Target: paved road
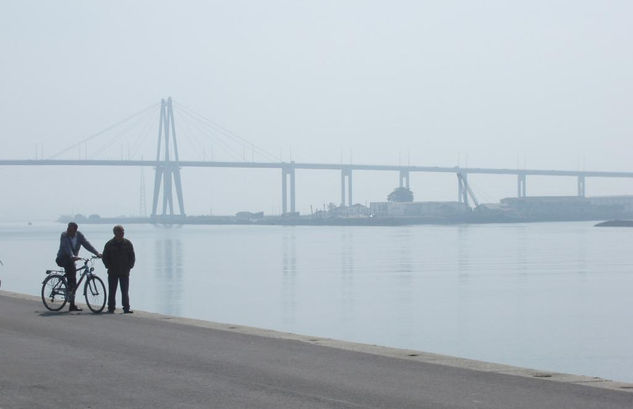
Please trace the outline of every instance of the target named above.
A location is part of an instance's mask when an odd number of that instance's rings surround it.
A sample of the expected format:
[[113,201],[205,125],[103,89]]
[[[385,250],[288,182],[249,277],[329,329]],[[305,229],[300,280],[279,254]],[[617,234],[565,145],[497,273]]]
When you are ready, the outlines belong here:
[[48,313],[35,298],[15,296],[0,291],[0,408],[282,408],[426,408],[497,408],[502,409],[525,408],[584,409],[633,408],[633,393],[612,388],[626,386],[606,383],[597,388],[572,382],[592,381],[581,377],[571,382],[539,379],[527,376],[524,370],[521,376],[498,373],[481,363],[483,370],[464,368],[446,358],[449,366],[428,362],[434,355],[403,353],[408,351],[374,348],[378,353],[362,352],[363,346],[319,339],[262,331],[240,327],[190,321],[143,313],[134,314]]

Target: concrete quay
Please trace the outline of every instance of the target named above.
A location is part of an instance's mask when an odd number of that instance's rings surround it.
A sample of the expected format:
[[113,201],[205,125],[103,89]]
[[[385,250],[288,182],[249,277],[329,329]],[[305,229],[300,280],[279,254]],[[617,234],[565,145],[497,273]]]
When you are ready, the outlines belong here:
[[413,351],[359,344],[232,325],[185,319],[137,311],[133,315],[79,313],[52,313],[43,308],[40,298],[0,291],[0,408],[309,408],[423,408],[427,409],[488,408],[508,409],[537,408],[542,409],[633,408],[633,385],[596,378],[538,371]]

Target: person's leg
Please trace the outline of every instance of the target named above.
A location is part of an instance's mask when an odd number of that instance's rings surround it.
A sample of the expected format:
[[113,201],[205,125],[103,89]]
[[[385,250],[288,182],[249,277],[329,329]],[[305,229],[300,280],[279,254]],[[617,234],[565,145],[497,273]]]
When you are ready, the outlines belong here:
[[130,311],[129,298],[129,293],[128,295],[129,287],[129,276],[122,276],[118,278],[120,283],[122,296],[122,301],[124,312],[126,312]]
[[76,269],[74,261],[70,261],[64,265],[65,274],[67,281],[68,287],[67,289],[68,293],[68,297],[70,304],[70,308],[75,308],[75,290],[77,285],[76,282]]
[[118,281],[118,277],[114,274],[108,273],[108,286],[109,290],[108,297],[108,311],[114,311],[116,306],[116,294]]

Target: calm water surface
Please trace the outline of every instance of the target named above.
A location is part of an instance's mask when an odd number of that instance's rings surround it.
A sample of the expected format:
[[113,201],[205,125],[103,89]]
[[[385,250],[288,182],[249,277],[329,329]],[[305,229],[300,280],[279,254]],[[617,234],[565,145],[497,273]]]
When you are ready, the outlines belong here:
[[[267,328],[282,331],[433,352],[539,369],[581,374],[633,382],[633,329],[631,325],[633,278],[633,253],[630,239],[633,230],[625,228],[594,228],[590,222],[557,223],[382,227],[188,226],[169,228],[140,225],[126,225],[126,236],[134,242],[138,263],[132,273],[130,295],[133,308],[186,317]],[[44,269],[53,267],[59,236],[65,226],[58,224],[0,224],[0,249],[2,289],[39,296]],[[111,226],[83,225],[79,228],[99,250],[111,236]],[[105,278],[104,266],[98,263],[98,274]]]

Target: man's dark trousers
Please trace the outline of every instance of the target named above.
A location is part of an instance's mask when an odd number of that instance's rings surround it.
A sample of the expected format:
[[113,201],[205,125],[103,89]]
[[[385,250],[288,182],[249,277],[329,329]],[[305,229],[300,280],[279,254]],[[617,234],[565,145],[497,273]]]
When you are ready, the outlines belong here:
[[108,298],[108,311],[114,311],[116,306],[116,298],[117,284],[121,284],[120,285],[122,296],[122,303],[124,311],[128,311],[130,309],[129,300],[129,296],[128,292],[129,288],[129,276],[124,276],[112,273],[108,273],[108,278],[109,291]]
[[62,258],[63,259],[56,259],[56,263],[65,270],[65,274],[68,285],[67,291],[71,292],[68,296],[71,306],[75,306],[75,290],[77,285],[76,274],[76,268],[74,260]]

